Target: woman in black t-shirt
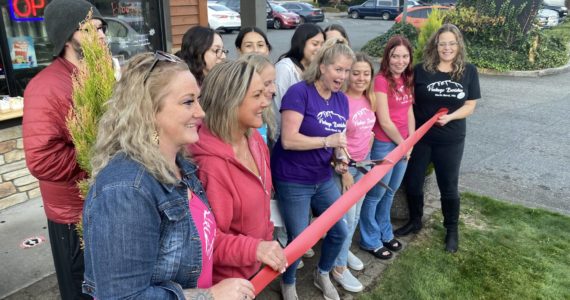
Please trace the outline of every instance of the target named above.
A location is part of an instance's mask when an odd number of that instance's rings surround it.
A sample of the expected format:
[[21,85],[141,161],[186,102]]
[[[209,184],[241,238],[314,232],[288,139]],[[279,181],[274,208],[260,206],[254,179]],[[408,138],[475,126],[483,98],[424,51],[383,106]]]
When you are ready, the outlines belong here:
[[480,99],[480,90],[478,76],[475,66],[466,62],[465,46],[462,35],[457,27],[451,24],[444,24],[427,42],[423,55],[423,63],[415,66],[414,72],[415,86],[415,96],[414,111],[417,127],[421,126],[441,108],[445,108],[449,110],[448,114],[441,116],[437,122],[414,147],[408,167],[405,182],[410,218],[408,223],[394,232],[398,236],[404,236],[412,232],[417,233],[422,227],[421,218],[423,214],[424,197],[423,188],[426,169],[431,161],[434,166],[438,185],[440,190],[444,225],[447,231],[445,249],[449,252],[456,252],[458,248],[458,226],[460,199],[458,188],[458,180],[460,165],[463,153],[466,130],[466,117],[472,114],[476,105],[476,99]]

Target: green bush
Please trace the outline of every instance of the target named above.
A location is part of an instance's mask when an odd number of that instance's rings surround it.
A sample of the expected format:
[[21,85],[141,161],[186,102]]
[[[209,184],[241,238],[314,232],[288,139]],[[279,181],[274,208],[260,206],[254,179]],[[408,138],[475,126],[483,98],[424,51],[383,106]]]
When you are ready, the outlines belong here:
[[362,47],[361,51],[362,51],[373,57],[381,57],[383,53],[385,45],[392,36],[397,34],[405,36],[411,43],[413,48],[417,42],[418,32],[416,28],[410,24],[396,23],[385,33],[369,41]]
[[541,31],[533,34],[529,41],[521,49],[513,50],[502,48],[492,48],[479,45],[473,45],[469,47],[469,55],[470,61],[479,67],[491,69],[499,71],[520,70],[533,70],[557,67],[564,65],[568,62],[569,56],[567,47],[560,38],[544,35]]
[[422,61],[423,52],[425,45],[431,36],[442,26],[445,15],[441,10],[437,9],[433,9],[429,15],[427,21],[424,26],[422,26],[419,32],[417,43],[415,47],[413,56],[414,62],[418,63]]
[[462,32],[466,40],[470,41],[471,44],[475,44],[503,48],[515,49],[520,47],[525,41],[525,35],[517,19],[524,9],[524,5],[519,7],[512,5],[510,0],[507,0],[498,8],[493,1],[485,1],[477,6],[462,6],[452,10],[446,15],[445,22],[455,24]]

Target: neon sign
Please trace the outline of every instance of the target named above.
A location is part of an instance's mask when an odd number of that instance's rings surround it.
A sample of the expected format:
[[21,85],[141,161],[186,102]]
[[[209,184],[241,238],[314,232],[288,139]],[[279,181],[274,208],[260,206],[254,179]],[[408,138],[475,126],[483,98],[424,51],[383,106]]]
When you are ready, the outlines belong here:
[[[45,7],[45,0],[9,0],[9,9],[12,20],[19,22],[28,21],[40,21],[44,20],[43,15],[43,10]],[[40,15],[39,11],[41,11],[41,15]]]

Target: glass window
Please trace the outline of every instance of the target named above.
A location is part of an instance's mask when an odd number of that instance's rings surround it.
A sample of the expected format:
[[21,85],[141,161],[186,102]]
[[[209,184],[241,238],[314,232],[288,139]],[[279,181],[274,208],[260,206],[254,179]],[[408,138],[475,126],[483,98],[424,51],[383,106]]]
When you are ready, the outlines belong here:
[[[43,20],[44,6],[48,4],[51,0],[33,1],[38,7],[28,8],[29,0],[0,0],[0,12],[2,16],[3,24],[7,37],[7,41],[0,41],[8,45],[7,61],[11,61],[14,75],[10,75],[10,82],[15,81],[14,85],[17,91],[11,94],[22,95],[26,85],[33,76],[53,60],[52,53],[53,46],[48,40],[45,24]],[[107,35],[107,41],[112,54],[122,63],[137,53],[158,50],[164,50],[164,45],[160,12],[160,0],[91,0],[109,25]]]
[[364,3],[363,6],[364,7],[374,7],[374,2],[372,1],[368,1]]

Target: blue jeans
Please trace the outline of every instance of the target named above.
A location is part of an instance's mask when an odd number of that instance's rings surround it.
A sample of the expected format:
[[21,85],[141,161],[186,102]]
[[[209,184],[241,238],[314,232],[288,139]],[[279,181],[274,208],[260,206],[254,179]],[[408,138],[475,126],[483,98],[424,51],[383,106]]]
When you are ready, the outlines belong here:
[[[348,234],[344,242],[340,252],[335,262],[335,266],[347,266],[347,262],[348,252],[352,243],[352,239],[357,226],[359,221],[361,209],[363,203],[364,197],[362,197],[356,204],[352,206],[348,212],[344,215],[343,219],[346,223],[348,228]],[[359,181],[359,180],[365,175],[353,167],[349,167],[348,171],[353,177],[355,183]],[[342,181],[341,176],[335,173],[334,176],[335,180],[342,193]]]
[[[391,241],[394,237],[391,224],[390,213],[394,195],[401,183],[404,176],[408,161],[403,158],[380,180],[392,189],[392,192],[377,184],[366,194],[362,207],[360,217],[361,247],[368,250],[374,250],[383,247],[382,243]],[[371,159],[382,159],[397,146],[391,142],[385,142],[374,140],[371,155]]]
[[[320,184],[301,184],[283,181],[274,180],[274,185],[278,201],[279,207],[287,232],[289,243],[295,239],[309,224],[309,211],[313,210],[313,215],[318,216],[331,206],[340,196],[338,187],[332,178]],[[347,235],[347,227],[345,222],[339,219],[328,232],[322,244],[321,250],[321,254],[318,265],[319,271],[325,273],[331,271],[334,265],[334,262],[339,253]],[[286,284],[294,284],[297,267],[299,260],[297,260],[289,266],[283,276],[283,282]]]

